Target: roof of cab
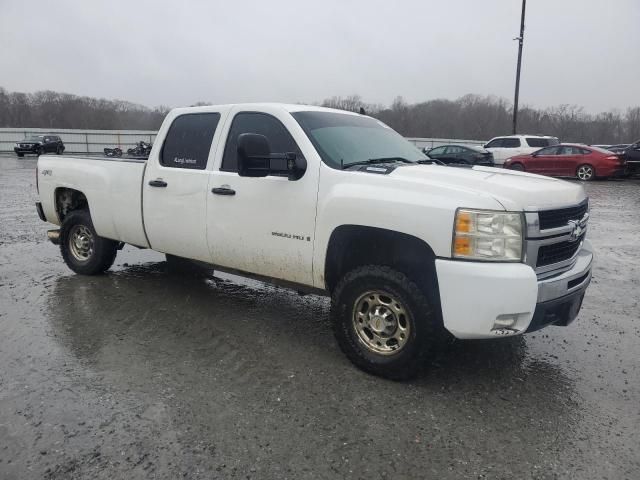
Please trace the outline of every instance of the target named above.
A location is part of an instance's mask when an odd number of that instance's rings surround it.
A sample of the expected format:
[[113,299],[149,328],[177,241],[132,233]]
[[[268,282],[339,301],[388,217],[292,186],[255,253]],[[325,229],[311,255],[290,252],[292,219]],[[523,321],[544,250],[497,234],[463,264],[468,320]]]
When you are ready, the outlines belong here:
[[193,107],[178,107],[171,110],[178,113],[199,112],[206,112],[215,109],[230,109],[234,107],[241,107],[249,111],[254,110],[259,110],[267,107],[271,108],[278,107],[290,113],[302,111],[315,111],[339,113],[353,115],[360,115],[358,113],[318,106],[299,104],[273,103],[238,103],[232,104],[213,105]]

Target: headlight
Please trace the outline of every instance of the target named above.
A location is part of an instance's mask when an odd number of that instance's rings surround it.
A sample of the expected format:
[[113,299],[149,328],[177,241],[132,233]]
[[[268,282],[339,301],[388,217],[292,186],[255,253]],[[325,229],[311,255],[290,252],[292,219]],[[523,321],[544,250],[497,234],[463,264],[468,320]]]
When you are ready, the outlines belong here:
[[481,210],[457,209],[455,220],[452,247],[452,254],[453,258],[493,261],[505,261],[518,262],[522,260],[523,228],[522,214],[510,212],[500,212]]

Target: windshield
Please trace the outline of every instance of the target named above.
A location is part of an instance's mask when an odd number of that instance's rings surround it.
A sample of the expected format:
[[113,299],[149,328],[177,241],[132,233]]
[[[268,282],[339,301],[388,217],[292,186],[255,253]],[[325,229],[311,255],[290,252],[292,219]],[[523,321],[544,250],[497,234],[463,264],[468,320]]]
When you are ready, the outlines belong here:
[[383,123],[370,117],[339,113],[311,111],[293,112],[293,117],[297,120],[316,148],[325,163],[334,168],[342,168],[354,163],[367,161],[373,159],[382,159],[399,158],[415,162],[429,159],[419,149]]
[[43,137],[44,136],[31,136],[24,139],[27,141],[31,141],[35,142],[42,141]]

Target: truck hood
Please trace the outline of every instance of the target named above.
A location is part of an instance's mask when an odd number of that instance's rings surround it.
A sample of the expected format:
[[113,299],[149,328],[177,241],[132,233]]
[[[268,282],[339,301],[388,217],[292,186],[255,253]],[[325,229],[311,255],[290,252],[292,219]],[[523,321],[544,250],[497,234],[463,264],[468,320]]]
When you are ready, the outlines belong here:
[[415,166],[403,166],[395,169],[389,176],[410,182],[417,182],[429,186],[445,187],[454,190],[464,190],[468,193],[475,194],[479,196],[490,196],[503,205],[506,210],[515,211],[534,211],[539,209],[568,206],[577,204],[586,198],[586,194],[582,186],[566,181],[539,175],[497,168],[477,166],[470,168],[464,168],[435,165],[417,165]]

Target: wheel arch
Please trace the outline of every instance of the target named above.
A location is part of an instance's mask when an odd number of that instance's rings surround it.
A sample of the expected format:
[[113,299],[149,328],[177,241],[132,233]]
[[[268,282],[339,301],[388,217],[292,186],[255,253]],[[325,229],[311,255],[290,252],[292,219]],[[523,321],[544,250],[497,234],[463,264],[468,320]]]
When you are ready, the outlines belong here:
[[89,203],[85,194],[79,190],[67,187],[57,187],[54,192],[55,209],[60,225],[69,213],[75,210],[84,209],[90,210]]
[[392,230],[375,227],[348,224],[336,227],[331,234],[327,248],[324,274],[325,286],[328,292],[332,292],[342,276],[348,272],[358,267],[371,264],[387,266],[401,272],[414,281],[436,308],[441,319],[440,296],[435,265],[436,255],[428,243],[421,239],[412,235]]

